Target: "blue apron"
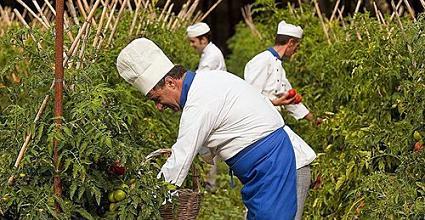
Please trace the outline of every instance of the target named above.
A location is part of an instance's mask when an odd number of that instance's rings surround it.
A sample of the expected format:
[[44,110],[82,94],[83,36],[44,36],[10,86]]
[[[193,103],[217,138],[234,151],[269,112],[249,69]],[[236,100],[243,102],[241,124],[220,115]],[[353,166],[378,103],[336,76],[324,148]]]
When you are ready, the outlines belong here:
[[295,158],[292,145],[286,132],[281,127],[267,136],[250,145],[231,158],[226,161],[230,168],[242,183],[244,185],[241,191],[242,198],[245,205],[248,209],[248,220],[279,220],[294,219],[297,210],[296,171]]

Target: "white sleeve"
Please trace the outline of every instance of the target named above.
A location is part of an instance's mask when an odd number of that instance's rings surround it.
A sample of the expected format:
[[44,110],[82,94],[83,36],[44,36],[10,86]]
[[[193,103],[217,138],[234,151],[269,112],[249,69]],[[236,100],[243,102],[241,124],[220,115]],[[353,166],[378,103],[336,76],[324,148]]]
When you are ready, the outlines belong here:
[[[309,112],[309,110],[301,103],[298,104],[286,105],[283,106],[286,110],[290,112],[291,116],[292,116],[297,120],[299,120],[305,117]],[[292,88],[292,86],[289,81],[288,79],[284,78],[284,82],[287,86],[287,88],[288,90]]]
[[268,62],[260,59],[256,59],[254,58],[247,63],[244,70],[244,80],[253,86],[262,93],[265,88],[266,83],[269,76],[268,70],[269,68]]
[[285,109],[290,112],[291,115],[297,120],[299,120],[305,117],[309,112],[309,111],[302,103],[298,103],[300,104],[286,105],[284,107]]
[[214,59],[214,57],[212,56],[206,56],[205,58],[201,59],[197,69],[196,72],[200,71],[211,70],[218,70],[219,64],[219,59]]
[[215,106],[209,104],[201,106],[185,108],[181,117],[178,137],[176,142],[172,147],[172,153],[166,162],[162,167],[158,176],[163,175],[166,181],[176,185],[181,186],[188,173],[194,158],[206,141],[212,131],[218,116],[214,108]]

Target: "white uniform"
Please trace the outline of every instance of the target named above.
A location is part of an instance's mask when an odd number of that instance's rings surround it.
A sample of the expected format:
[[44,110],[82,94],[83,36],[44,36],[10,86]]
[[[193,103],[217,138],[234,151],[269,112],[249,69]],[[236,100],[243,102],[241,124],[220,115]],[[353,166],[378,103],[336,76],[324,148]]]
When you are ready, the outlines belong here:
[[219,70],[226,71],[226,67],[223,54],[217,46],[211,42],[204,48],[204,49],[202,53],[198,67],[197,71],[196,72],[200,71],[209,70]]
[[257,90],[236,76],[227,72],[221,71],[202,71],[197,73],[190,87],[181,117],[178,137],[176,142],[172,147],[172,154],[163,166],[159,175],[163,175],[167,181],[180,186],[187,175],[193,160],[196,155],[202,147],[206,147],[213,153],[226,160],[232,157],[246,147],[258,140],[270,134],[277,129],[284,126],[284,122],[278,111],[274,107],[267,98],[258,93]]
[[[286,73],[282,66],[282,62],[269,51],[267,50],[257,55],[246,64],[244,74],[245,80],[257,89],[265,96],[271,100],[276,99],[277,95],[285,92],[292,88],[291,85],[286,77]],[[284,127],[289,136],[293,145],[296,159],[297,170],[298,169],[311,163],[316,158],[316,154],[306,142],[296,134],[287,126]],[[304,118],[310,111],[301,103],[297,104],[284,106],[284,108],[289,111],[292,116],[298,120]],[[282,110],[282,106],[278,106],[277,109]]]

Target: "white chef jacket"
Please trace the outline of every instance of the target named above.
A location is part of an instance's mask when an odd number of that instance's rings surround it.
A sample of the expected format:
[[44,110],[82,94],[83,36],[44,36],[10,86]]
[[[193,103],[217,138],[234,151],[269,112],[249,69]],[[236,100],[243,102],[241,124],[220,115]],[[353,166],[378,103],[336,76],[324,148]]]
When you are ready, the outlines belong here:
[[163,175],[166,181],[170,182],[179,186],[182,184],[191,166],[192,161],[201,148],[201,147],[209,149],[213,153],[226,160],[234,156],[243,149],[260,139],[270,134],[277,129],[284,126],[284,122],[278,111],[276,110],[267,97],[261,95],[258,91],[238,77],[230,73],[223,71],[202,71],[197,73],[190,87],[180,120],[179,131],[177,141],[172,147],[172,153],[161,169],[159,176]]
[[[263,95],[271,100],[272,100],[278,97],[276,95],[287,91],[293,87],[291,85],[286,77],[286,73],[282,66],[281,60],[267,50],[257,55],[246,64],[244,74],[245,80],[259,90]],[[297,169],[305,166],[311,163],[316,157],[314,150],[300,137],[287,126],[285,126],[285,130],[288,134],[291,140],[294,149],[296,160],[296,165]],[[310,111],[301,103],[298,104],[290,105],[286,105],[285,108],[290,112],[292,116],[298,120],[305,117]],[[281,110],[280,106],[278,106],[277,110]]]
[[[266,96],[271,100],[276,99],[278,94],[286,92],[292,88],[291,84],[286,77],[286,73],[282,66],[282,62],[269,51],[267,50],[257,55],[246,64],[244,72],[244,79],[249,83],[259,90],[260,90],[262,94]],[[289,111],[292,116],[298,120],[304,118],[310,111],[301,103],[298,104],[288,105],[287,104],[284,108]],[[278,110],[281,110],[282,106],[278,106]]]
[[209,43],[204,49],[202,53],[198,67],[197,71],[196,72],[200,71],[209,70],[219,70],[226,71],[226,67],[223,54],[217,46],[211,42],[209,42]]

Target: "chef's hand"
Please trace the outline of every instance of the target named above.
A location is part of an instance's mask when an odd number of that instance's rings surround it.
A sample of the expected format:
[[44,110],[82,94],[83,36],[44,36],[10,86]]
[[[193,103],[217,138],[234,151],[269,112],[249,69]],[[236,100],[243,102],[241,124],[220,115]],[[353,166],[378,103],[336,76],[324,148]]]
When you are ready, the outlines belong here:
[[295,96],[291,98],[288,98],[288,93],[286,92],[287,93],[283,93],[276,95],[277,97],[276,99],[272,100],[271,101],[274,106],[279,106],[292,104],[295,98]]

